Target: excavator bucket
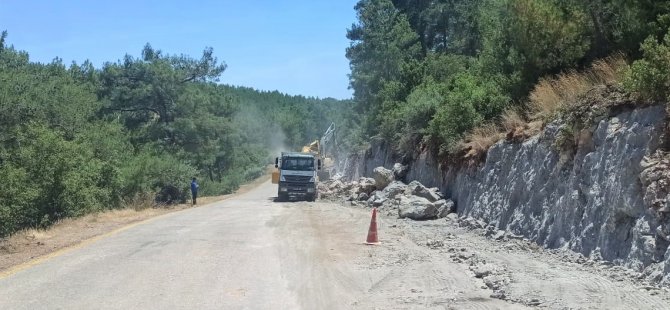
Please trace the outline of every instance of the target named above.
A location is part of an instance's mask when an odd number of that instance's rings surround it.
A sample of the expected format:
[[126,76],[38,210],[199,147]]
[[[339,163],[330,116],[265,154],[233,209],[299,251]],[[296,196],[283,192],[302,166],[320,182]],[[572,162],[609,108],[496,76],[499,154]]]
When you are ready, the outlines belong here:
[[316,140],[315,141],[309,144],[310,145],[303,146],[302,151],[304,153],[310,153],[319,154],[320,150],[319,142],[320,141]]

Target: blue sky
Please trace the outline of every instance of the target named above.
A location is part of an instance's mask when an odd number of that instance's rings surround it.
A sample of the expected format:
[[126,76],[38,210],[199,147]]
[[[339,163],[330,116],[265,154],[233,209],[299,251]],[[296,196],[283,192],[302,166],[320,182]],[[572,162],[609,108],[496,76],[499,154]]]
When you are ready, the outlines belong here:
[[9,31],[8,43],[19,49],[28,51],[33,61],[49,62],[55,57],[61,57],[67,63],[89,59],[98,67],[107,61],[116,61],[128,53],[138,57],[145,42],[169,54],[187,54],[198,58],[204,47],[212,46],[216,56],[227,63],[228,68],[221,78],[222,83],[252,87],[264,90],[277,90],[290,94],[322,97],[349,98],[348,80],[349,66],[344,52],[349,43],[345,36],[346,30],[355,21],[354,0],[314,0],[182,1],[128,1],[48,1],[0,0],[0,29]]

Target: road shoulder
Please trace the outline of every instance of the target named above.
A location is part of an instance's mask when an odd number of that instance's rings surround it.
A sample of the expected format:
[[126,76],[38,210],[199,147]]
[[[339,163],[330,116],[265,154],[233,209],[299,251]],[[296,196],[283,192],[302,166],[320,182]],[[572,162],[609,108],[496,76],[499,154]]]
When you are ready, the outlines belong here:
[[[615,266],[593,262],[581,263],[570,258],[569,252],[543,249],[530,241],[513,239],[498,240],[484,235],[485,230],[471,230],[460,226],[457,217],[451,216],[445,219],[429,221],[415,221],[399,219],[391,212],[380,212],[380,239],[382,243],[382,255],[372,255],[366,263],[372,268],[384,268],[389,270],[393,276],[387,278],[376,295],[394,299],[398,305],[419,303],[433,307],[449,305],[465,309],[472,308],[476,305],[499,308],[521,309],[527,307],[540,307],[552,309],[662,309],[667,307],[667,290],[652,287],[623,276]],[[343,207],[345,208],[370,210],[358,207]]]
[[[137,210],[131,208],[105,211],[88,215],[78,218],[65,219],[46,229],[28,229],[15,234],[9,237],[0,239],[0,279],[64,252],[81,247],[106,237],[164,215],[193,208],[190,204],[180,204],[178,205]],[[195,207],[203,206],[232,198],[245,193],[261,185],[269,179],[269,175],[265,175],[243,186],[233,194],[220,196],[199,198],[200,204]]]

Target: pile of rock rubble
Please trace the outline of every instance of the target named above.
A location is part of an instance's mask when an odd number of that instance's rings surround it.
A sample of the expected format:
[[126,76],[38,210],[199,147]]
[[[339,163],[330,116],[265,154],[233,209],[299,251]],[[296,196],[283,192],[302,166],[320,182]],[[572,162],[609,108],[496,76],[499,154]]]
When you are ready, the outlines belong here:
[[381,167],[375,168],[373,172],[373,178],[361,178],[357,181],[349,182],[344,182],[339,178],[319,183],[319,191],[321,199],[336,200],[343,199],[353,205],[362,205],[373,207],[393,213],[397,212],[399,218],[407,218],[415,220],[428,220],[446,217],[448,214],[456,211],[454,202],[445,198],[438,188],[428,188],[416,181],[406,184],[402,182],[407,170],[405,166],[396,164],[392,170]]

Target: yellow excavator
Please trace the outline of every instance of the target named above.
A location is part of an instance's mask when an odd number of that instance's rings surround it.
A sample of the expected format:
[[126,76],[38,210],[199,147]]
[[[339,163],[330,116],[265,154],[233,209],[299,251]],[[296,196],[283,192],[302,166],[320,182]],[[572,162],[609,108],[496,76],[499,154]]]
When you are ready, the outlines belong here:
[[322,165],[322,169],[318,171],[317,175],[319,180],[326,180],[330,179],[330,170],[328,170],[332,167],[333,163],[332,158],[327,157],[323,149],[322,149],[320,140],[316,140],[308,145],[302,147],[302,153],[310,153],[314,154],[317,158],[321,160]]
[[313,153],[318,155],[320,150],[319,140],[315,140],[315,141],[309,144],[310,145],[303,146],[302,151],[304,153]]

